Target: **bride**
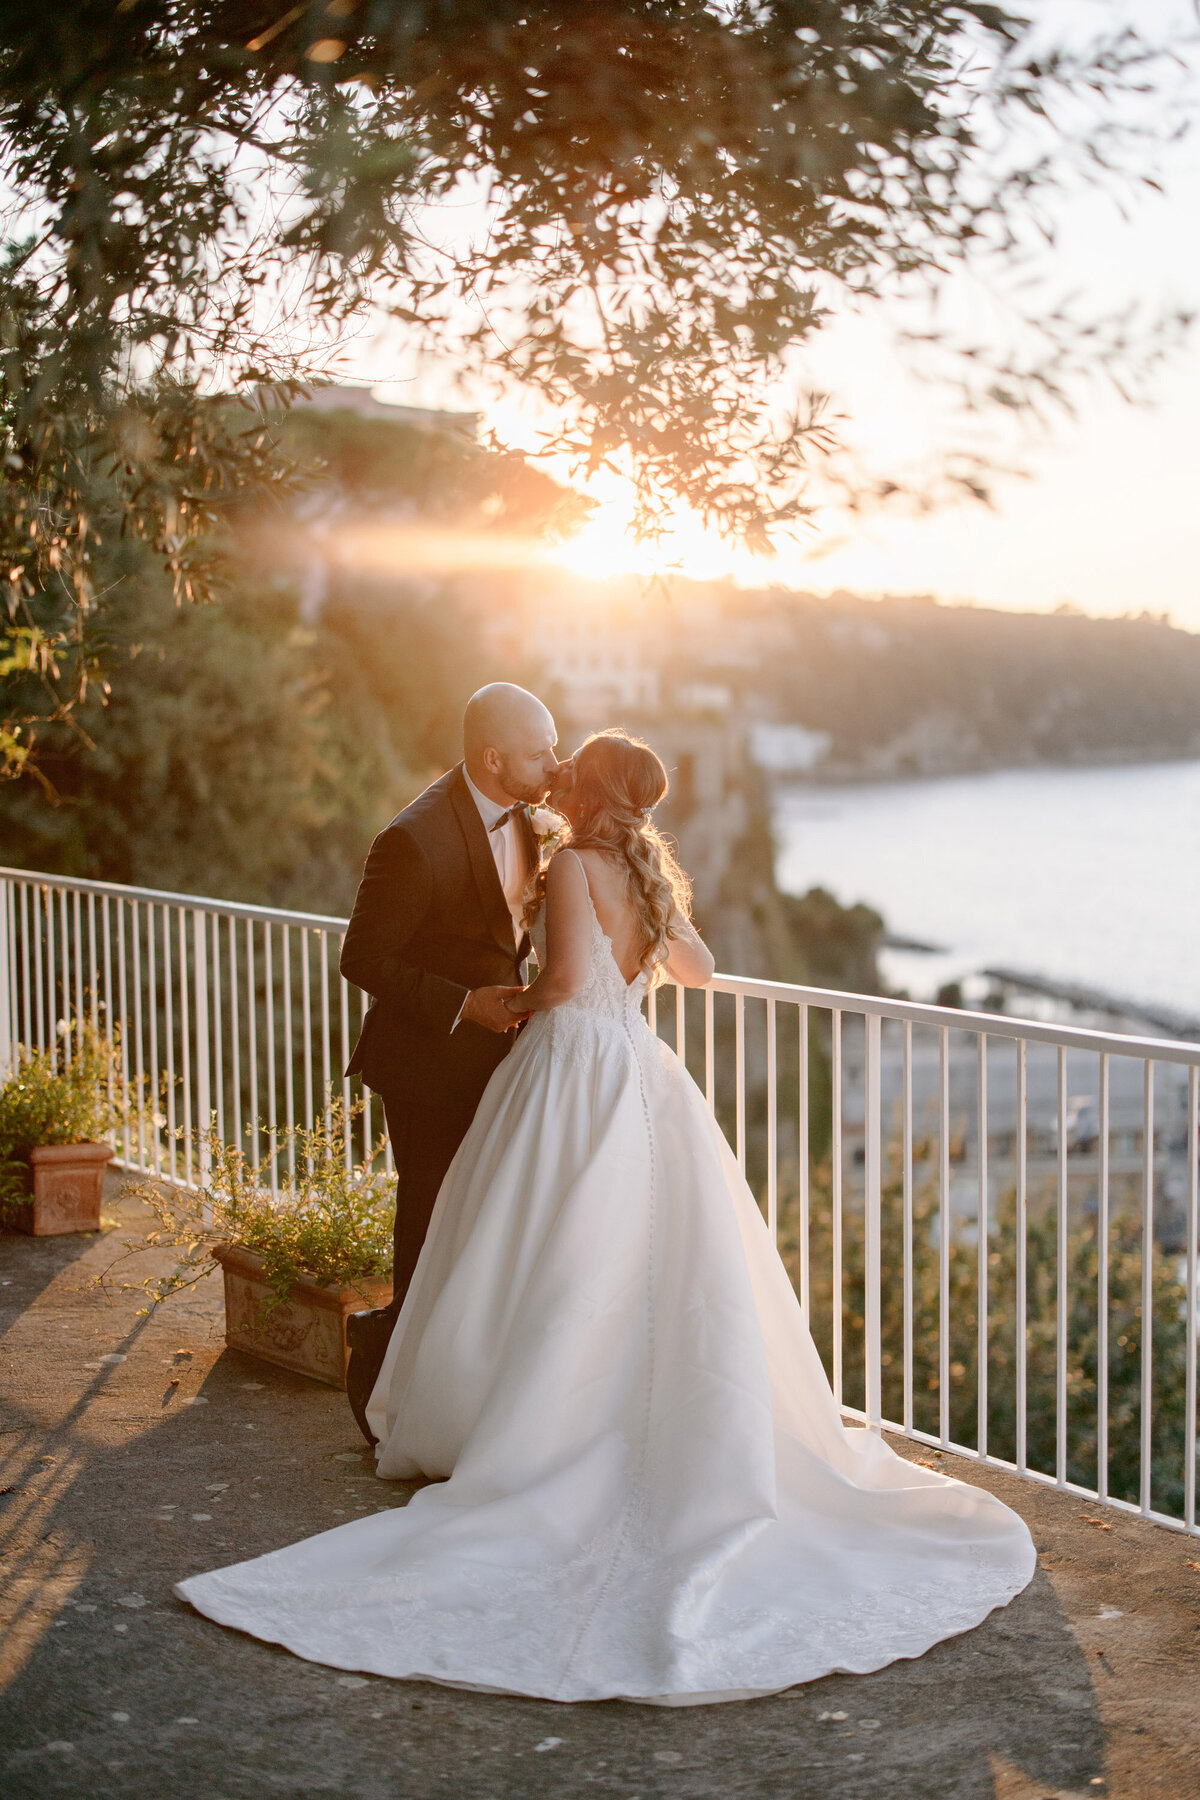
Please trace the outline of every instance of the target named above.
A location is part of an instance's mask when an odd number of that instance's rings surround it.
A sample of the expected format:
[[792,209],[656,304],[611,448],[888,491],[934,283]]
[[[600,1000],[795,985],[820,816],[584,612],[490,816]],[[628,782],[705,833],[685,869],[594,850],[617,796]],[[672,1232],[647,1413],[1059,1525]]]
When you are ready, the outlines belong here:
[[673,1706],[749,1698],[838,1671],[868,1672],[972,1627],[1029,1583],[1036,1559],[1026,1526],[992,1495],[896,1457],[876,1433],[844,1427],[802,1313],[754,1199],[690,1075],[642,1020],[641,999],[659,975],[696,987],[712,978],[713,961],[688,920],[688,887],[650,815],[668,787],[664,767],[648,747],[612,730],[583,744],[563,806],[573,834],[545,871],[543,972],[512,1004],[531,1020],[495,1074],[439,1193],[428,1237],[368,1406],[383,1479],[429,1478],[405,1507],[362,1518],[271,1554],[181,1582],[176,1592],[209,1617],[335,1667],[567,1701],[618,1698]]

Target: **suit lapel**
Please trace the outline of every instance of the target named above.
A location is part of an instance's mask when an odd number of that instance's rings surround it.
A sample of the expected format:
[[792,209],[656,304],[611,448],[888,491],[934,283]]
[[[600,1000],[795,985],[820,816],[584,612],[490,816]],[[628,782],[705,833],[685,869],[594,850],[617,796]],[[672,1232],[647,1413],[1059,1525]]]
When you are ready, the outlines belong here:
[[518,816],[520,833],[525,847],[527,870],[531,871],[536,867],[539,856],[539,847],[537,837],[534,831],[529,808],[525,808]]
[[450,787],[450,798],[465,840],[473,874],[488,925],[501,947],[515,953],[513,922],[502,888],[486,830],[460,768]]

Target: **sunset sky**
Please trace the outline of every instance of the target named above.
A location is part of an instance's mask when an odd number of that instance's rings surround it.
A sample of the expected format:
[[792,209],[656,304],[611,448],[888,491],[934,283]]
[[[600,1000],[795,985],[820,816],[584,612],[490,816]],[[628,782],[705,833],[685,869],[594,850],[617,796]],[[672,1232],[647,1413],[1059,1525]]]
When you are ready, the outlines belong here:
[[[1077,418],[1059,418],[1048,432],[1028,430],[1000,446],[1025,471],[1023,478],[1001,478],[993,511],[964,502],[923,517],[823,515],[818,533],[801,532],[768,563],[719,543],[688,519],[658,560],[697,577],[727,574],[744,583],[774,582],[824,591],[844,587],[864,593],[933,593],[944,600],[1043,610],[1067,603],[1094,613],[1167,612],[1177,623],[1200,632],[1200,330],[1154,379],[1151,404],[1134,408],[1124,404],[1100,378],[1080,396]],[[1126,221],[1107,197],[1072,200],[1045,268],[1054,288],[1097,312],[1133,301],[1148,315],[1170,305],[1200,308],[1200,145],[1193,136],[1160,156],[1166,192],[1137,195]],[[836,323],[811,361],[810,378],[829,384],[851,417],[851,434],[875,459],[920,469],[922,456],[944,442],[949,425],[935,392],[900,375],[883,320],[845,319]],[[1200,118],[1200,55],[1196,51],[1197,14],[1187,0],[1044,0],[1031,9],[1047,22],[1085,33],[1130,16],[1148,31],[1172,32],[1189,63],[1188,83]],[[446,369],[418,366],[401,382],[379,379],[403,359],[394,340],[365,336],[347,351],[346,376],[376,383],[380,398],[421,405],[477,405],[476,397],[457,393]],[[625,535],[629,499],[616,482],[595,490],[602,503],[594,523],[565,562],[598,573],[643,566],[646,554]],[[503,403],[490,409],[492,421],[506,441],[521,442],[521,415]]]

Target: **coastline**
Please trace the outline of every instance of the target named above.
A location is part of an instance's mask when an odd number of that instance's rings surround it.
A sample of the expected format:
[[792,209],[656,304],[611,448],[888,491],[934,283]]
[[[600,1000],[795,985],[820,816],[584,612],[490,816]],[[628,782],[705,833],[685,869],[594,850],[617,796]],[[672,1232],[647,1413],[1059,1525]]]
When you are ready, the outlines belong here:
[[934,767],[872,767],[860,762],[823,762],[811,770],[798,769],[784,774],[774,773],[769,776],[773,788],[814,790],[866,786],[899,785],[1012,774],[1097,771],[1172,766],[1200,763],[1200,745],[1185,749],[1164,746],[1100,752],[1072,757],[973,760],[969,758],[949,760]]
[[860,901],[877,909],[886,924],[880,952],[888,985],[924,1000],[957,987],[970,994],[970,1004],[1041,1016],[1047,1008],[1078,1023],[1088,1014],[1106,1028],[1193,1040],[1200,1038],[1200,959],[1191,925],[1200,865],[1200,757],[1044,763],[882,778],[775,780],[770,790],[779,886],[792,894],[823,886],[845,905]]

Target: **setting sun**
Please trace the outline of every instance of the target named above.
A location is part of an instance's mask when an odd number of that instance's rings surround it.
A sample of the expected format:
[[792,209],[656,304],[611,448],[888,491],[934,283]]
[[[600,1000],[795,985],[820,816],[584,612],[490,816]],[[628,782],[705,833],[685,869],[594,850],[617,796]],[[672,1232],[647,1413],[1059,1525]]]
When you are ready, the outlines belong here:
[[723,540],[688,509],[678,511],[660,539],[639,541],[633,529],[634,500],[630,483],[628,494],[601,501],[591,518],[572,538],[550,551],[550,560],[575,573],[600,581],[632,574],[646,576],[677,574],[699,580],[731,577],[742,579],[761,578],[762,568],[750,554]]

